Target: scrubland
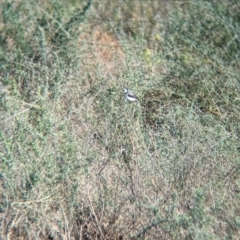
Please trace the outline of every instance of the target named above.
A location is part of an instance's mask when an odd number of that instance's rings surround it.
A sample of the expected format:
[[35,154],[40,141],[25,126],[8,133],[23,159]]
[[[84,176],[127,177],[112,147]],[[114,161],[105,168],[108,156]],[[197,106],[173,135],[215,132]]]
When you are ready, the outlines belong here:
[[[203,1],[199,0],[187,1],[106,1],[32,1],[0,1],[0,59],[0,199],[1,239],[81,239],[85,240],[96,239],[239,239],[240,235],[240,37],[240,5],[238,0]],[[136,103],[128,103],[123,96],[123,87],[128,87],[136,93],[140,101]]]

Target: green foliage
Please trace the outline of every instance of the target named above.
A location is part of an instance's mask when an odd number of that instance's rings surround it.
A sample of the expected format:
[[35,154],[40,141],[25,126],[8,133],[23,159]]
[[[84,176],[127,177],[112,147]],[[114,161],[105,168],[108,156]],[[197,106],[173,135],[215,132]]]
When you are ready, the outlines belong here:
[[[110,1],[53,1],[38,3],[34,1],[1,2],[0,72],[0,209],[4,216],[1,232],[6,239],[48,238],[61,239],[210,239],[238,239],[240,231],[239,208],[240,160],[240,112],[239,61],[240,31],[239,22],[240,10],[238,1],[196,1],[189,2],[167,1]],[[129,103],[123,99],[122,87],[130,87],[141,100],[136,103]],[[119,54],[123,60],[123,68],[116,60]],[[122,71],[115,72],[114,67]]]

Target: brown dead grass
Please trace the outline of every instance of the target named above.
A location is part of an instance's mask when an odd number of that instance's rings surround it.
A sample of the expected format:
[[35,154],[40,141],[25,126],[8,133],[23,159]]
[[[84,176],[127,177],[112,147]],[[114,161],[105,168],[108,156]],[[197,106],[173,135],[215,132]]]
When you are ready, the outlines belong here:
[[79,49],[82,63],[88,68],[92,79],[96,77],[100,72],[102,77],[106,78],[109,77],[117,77],[120,73],[124,71],[125,67],[125,56],[123,48],[117,39],[111,34],[105,31],[100,27],[96,27],[90,30],[84,30],[79,39]]

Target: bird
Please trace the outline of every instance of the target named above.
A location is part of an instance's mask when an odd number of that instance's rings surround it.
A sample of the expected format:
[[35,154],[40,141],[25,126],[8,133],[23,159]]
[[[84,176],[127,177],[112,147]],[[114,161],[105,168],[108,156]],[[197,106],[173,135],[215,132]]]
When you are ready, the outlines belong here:
[[139,100],[135,94],[127,88],[124,88],[124,95],[126,99],[132,102],[134,101],[138,101]]

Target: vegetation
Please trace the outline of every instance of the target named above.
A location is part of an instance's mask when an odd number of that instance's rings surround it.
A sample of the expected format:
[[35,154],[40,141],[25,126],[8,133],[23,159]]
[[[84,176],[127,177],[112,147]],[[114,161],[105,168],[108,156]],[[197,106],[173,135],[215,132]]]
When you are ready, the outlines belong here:
[[[0,28],[0,181],[0,197],[1,239],[189,239],[240,239],[240,116],[240,6],[237,0],[204,1],[200,0],[186,1],[51,1],[19,1],[1,1]],[[127,102],[123,96],[123,87],[129,87],[141,100],[136,103]]]

